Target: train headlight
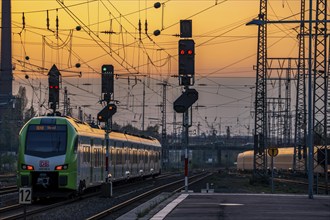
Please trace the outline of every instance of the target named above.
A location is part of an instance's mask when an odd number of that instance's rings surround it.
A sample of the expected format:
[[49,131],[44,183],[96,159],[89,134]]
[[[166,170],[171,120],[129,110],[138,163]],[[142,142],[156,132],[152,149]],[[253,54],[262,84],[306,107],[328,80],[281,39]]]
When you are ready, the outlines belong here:
[[68,164],[63,164],[65,165],[59,165],[55,167],[55,170],[67,170],[68,168]]
[[21,166],[22,170],[34,170],[34,167],[31,165],[22,164]]

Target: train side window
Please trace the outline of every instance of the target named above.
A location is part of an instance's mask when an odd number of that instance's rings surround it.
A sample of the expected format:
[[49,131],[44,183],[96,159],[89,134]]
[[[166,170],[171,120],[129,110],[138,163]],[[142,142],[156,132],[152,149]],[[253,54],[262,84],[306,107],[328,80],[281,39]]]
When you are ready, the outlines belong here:
[[117,158],[116,163],[117,164],[121,164],[121,155],[122,157],[121,153],[121,149],[117,149],[116,160]]
[[141,154],[142,156],[142,151],[140,148],[138,151],[138,158],[137,156],[138,160],[138,162],[139,164],[142,158]]
[[124,157],[123,162],[124,160],[125,164],[128,159],[128,150],[129,149],[125,148],[123,150],[124,154],[123,152],[123,159]]
[[134,154],[133,145],[131,145],[130,152],[130,161],[133,161],[134,164]]
[[103,150],[101,147],[99,150],[99,166],[102,167],[103,165],[103,161],[104,159],[103,154]]
[[133,164],[134,158],[134,151],[131,147],[129,150],[129,160],[132,161]]
[[110,156],[112,163],[112,164],[116,164],[116,157],[115,152],[116,154],[115,148],[112,147],[110,151]]
[[76,153],[77,153],[78,145],[78,137],[76,136],[74,141],[73,152]]
[[97,150],[95,147],[93,150],[93,156],[94,160],[93,158],[94,166],[95,167],[97,167]]
[[101,148],[98,148],[97,151],[97,155],[98,163],[97,164],[99,168],[101,165],[102,160],[101,153]]
[[151,152],[151,160],[155,162],[154,155],[155,155],[153,149]]
[[100,167],[100,149],[98,148],[94,148],[94,167]]
[[87,162],[91,162],[91,147],[87,147]]
[[133,151],[133,163],[137,163],[137,151],[135,148]]
[[88,162],[86,163],[90,162],[91,158],[89,157],[91,156],[90,153],[90,146],[83,146],[83,162]]
[[82,148],[82,155],[83,159],[82,162],[86,162],[86,154],[85,150],[86,152],[86,148],[84,145]]
[[159,152],[156,152],[155,162],[158,162],[159,160]]
[[148,163],[148,151],[145,151],[145,162]]

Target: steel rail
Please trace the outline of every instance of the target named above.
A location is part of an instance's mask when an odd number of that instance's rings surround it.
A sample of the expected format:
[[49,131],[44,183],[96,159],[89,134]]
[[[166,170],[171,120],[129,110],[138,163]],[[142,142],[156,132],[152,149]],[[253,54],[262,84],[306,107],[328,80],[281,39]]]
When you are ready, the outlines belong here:
[[[171,183],[166,184],[162,186],[155,188],[147,192],[141,194],[135,197],[112,207],[97,214],[86,219],[87,220],[94,220],[101,219],[123,208],[148,196],[158,192],[168,187],[173,186],[177,184],[182,183],[182,180],[178,180]],[[198,178],[199,179],[195,180],[192,182],[189,183],[192,184],[200,181],[213,174],[211,173],[207,173],[206,176],[204,172],[203,174],[198,174],[194,176],[190,177],[190,179],[197,178]],[[180,187],[174,190],[173,192],[177,192],[184,188],[186,186],[180,186]],[[197,177],[203,176],[200,178]]]

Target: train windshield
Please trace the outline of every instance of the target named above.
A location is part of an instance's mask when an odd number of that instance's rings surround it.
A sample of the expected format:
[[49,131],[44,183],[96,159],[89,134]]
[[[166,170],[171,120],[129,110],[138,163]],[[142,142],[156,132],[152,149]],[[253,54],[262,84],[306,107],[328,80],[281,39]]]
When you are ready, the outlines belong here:
[[29,125],[26,138],[26,145],[25,152],[27,155],[44,157],[55,156],[65,154],[66,150],[67,136],[67,125]]

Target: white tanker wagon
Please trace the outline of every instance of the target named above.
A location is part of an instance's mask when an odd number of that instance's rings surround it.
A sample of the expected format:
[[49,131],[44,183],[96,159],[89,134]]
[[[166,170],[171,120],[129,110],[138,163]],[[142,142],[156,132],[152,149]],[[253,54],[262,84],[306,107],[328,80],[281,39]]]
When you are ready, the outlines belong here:
[[[292,147],[288,147],[290,148],[278,148],[278,155],[273,158],[274,165],[274,169],[278,170],[279,171],[293,171],[294,148]],[[237,170],[242,171],[252,171],[253,169],[254,157],[254,152],[253,150],[249,150],[238,154],[237,159]],[[314,147],[314,168],[315,166],[314,172],[319,173],[324,173],[324,149],[322,153],[317,147]],[[271,166],[271,158],[267,153],[267,168],[269,169]],[[328,172],[330,172],[330,150],[327,151],[328,163]],[[299,169],[295,171],[303,171],[304,167]]]

